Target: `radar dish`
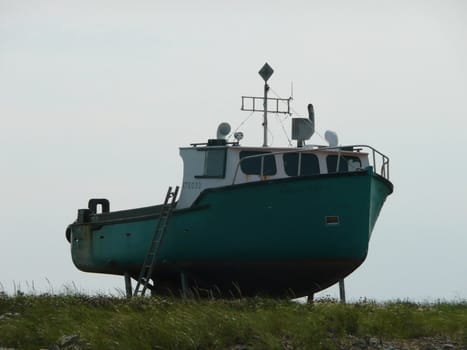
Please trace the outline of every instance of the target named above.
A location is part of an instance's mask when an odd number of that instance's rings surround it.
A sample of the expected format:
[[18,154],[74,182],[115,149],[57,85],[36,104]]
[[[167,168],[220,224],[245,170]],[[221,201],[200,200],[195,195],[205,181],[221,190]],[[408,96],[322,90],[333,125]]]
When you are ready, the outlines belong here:
[[328,143],[330,147],[336,147],[338,144],[338,136],[336,132],[329,130],[328,129],[325,133],[325,139]]
[[228,134],[230,133],[231,129],[231,128],[230,124],[226,122],[221,122],[223,123],[219,124],[217,131],[217,139],[225,139]]

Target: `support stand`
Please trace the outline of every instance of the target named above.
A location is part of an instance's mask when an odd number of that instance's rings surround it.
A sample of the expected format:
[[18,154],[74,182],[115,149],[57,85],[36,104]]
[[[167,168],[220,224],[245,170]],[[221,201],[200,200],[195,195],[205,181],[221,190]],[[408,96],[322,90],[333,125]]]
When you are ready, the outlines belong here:
[[340,302],[345,304],[346,302],[345,290],[344,279],[340,279],[342,280],[339,280],[339,286]]
[[180,274],[181,281],[182,293],[182,297],[186,299],[188,295],[188,291],[187,293],[188,287],[188,282],[186,276],[182,271]]
[[132,284],[130,275],[127,273],[124,274],[125,286],[126,296],[127,298],[131,298],[132,296]]

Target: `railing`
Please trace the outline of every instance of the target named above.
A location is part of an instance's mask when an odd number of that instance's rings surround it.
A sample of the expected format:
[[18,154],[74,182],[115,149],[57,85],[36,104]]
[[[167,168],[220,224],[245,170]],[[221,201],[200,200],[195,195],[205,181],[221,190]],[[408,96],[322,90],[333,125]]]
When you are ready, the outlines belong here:
[[255,174],[262,178],[265,176],[264,171],[264,157],[268,156],[272,156],[290,153],[298,153],[299,155],[297,172],[297,176],[300,176],[301,166],[301,153],[312,154],[318,154],[324,151],[328,154],[335,154],[338,156],[336,168],[338,172],[341,160],[346,161],[345,156],[348,156],[353,153],[359,153],[363,150],[369,155],[368,159],[369,165],[373,167],[375,173],[388,180],[389,180],[389,158],[385,155],[369,145],[351,145],[349,146],[324,147],[312,148],[295,149],[288,151],[268,152],[244,157],[237,163],[233,179],[232,184],[236,183],[238,173],[242,162],[250,159],[261,158],[260,174]]

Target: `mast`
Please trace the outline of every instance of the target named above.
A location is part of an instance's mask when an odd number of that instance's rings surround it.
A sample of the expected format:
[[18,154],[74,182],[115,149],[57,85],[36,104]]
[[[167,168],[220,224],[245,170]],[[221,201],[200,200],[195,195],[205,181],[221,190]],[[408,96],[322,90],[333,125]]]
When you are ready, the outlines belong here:
[[[291,97],[286,99],[282,98],[268,98],[269,85],[267,83],[268,79],[270,78],[274,71],[267,62],[265,63],[258,73],[264,79],[264,93],[262,97],[246,96],[242,96],[242,104],[241,109],[242,111],[263,112],[263,147],[268,147],[268,139],[267,135],[268,131],[268,112],[275,113],[290,114],[290,103]],[[263,108],[257,107],[261,100]],[[271,102],[268,111],[268,101]]]
[[268,84],[265,81],[264,90],[264,100],[263,104],[264,108],[263,127],[263,147],[267,147],[268,146],[267,141],[267,96],[269,88]]
[[267,84],[267,80],[270,78],[274,71],[267,62],[266,62],[262,68],[260,69],[259,74],[263,79],[265,83],[264,86],[264,96],[263,105],[264,109],[263,130],[263,147],[268,147],[267,136],[267,127],[268,123],[267,116],[267,102],[268,98],[267,97],[269,89],[269,85]]

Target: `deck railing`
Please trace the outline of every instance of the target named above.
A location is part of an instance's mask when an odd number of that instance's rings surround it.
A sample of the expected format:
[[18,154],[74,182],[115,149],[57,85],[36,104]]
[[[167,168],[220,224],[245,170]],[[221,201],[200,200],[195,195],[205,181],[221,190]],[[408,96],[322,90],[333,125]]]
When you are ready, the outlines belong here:
[[328,155],[333,154],[338,156],[336,169],[338,172],[339,166],[341,161],[347,161],[344,156],[348,156],[354,153],[359,153],[363,151],[368,154],[369,165],[373,167],[374,172],[389,181],[389,158],[371,146],[367,145],[350,145],[348,146],[324,147],[296,149],[284,151],[270,152],[254,155],[244,157],[237,163],[233,179],[232,184],[236,183],[238,173],[242,163],[247,160],[257,158],[261,158],[260,174],[255,174],[262,178],[266,176],[264,173],[264,165],[265,161],[264,157],[269,156],[273,156],[290,153],[298,153],[299,155],[297,174],[300,176],[301,158],[301,153],[312,154],[322,153],[324,150]]

